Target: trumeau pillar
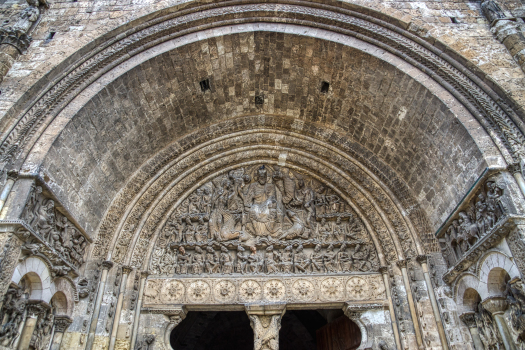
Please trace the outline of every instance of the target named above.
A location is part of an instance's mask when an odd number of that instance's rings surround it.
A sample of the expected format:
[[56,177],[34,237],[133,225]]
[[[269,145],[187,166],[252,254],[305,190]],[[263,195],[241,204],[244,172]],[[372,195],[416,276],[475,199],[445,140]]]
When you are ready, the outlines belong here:
[[244,306],[250,320],[250,324],[254,333],[254,350],[279,350],[279,331],[281,327],[281,321],[286,309],[286,304],[249,304]]
[[505,297],[497,296],[487,298],[481,302],[484,308],[492,314],[496,323],[504,344],[506,350],[518,350],[514,342],[507,326],[506,322],[504,318],[504,313],[508,307],[508,302]]
[[149,273],[148,271],[141,271],[141,277],[139,289],[139,295],[136,306],[133,321],[133,326],[131,344],[131,349],[134,349],[137,338],[138,329],[140,320],[140,314],[142,306],[143,298],[144,291],[147,277],[148,277]]
[[119,325],[123,301],[125,291],[127,282],[127,278],[129,274],[132,270],[132,267],[128,266],[122,266],[122,277],[120,286],[120,290],[118,299],[112,329],[109,346],[109,350],[113,350],[115,347],[116,338]]
[[471,335],[471,337],[473,341],[475,350],[485,350],[481,339],[475,319],[475,312],[468,312],[461,314],[459,317],[463,323],[467,326]]
[[445,332],[439,309],[436,298],[434,293],[434,289],[431,281],[427,261],[428,257],[425,255],[420,255],[415,258],[421,265],[431,304],[437,326],[441,344],[444,350],[448,350],[449,349]]
[[59,350],[61,345],[63,336],[66,331],[72,322],[73,320],[68,316],[55,316],[55,328],[51,345],[50,350]]
[[389,278],[388,267],[386,266],[380,266],[379,271],[382,275],[386,293],[386,297],[388,301],[389,306],[389,310],[391,321],[394,336],[397,349],[402,349],[398,326],[394,308],[393,301],[391,294],[391,290]]
[[95,304],[90,326],[88,336],[86,347],[87,350],[91,350],[93,348],[93,344],[95,339],[95,334],[99,317],[101,306],[107,278],[108,274],[108,270],[112,268],[113,263],[109,261],[104,261],[102,264],[102,273],[97,294],[97,298]]
[[416,310],[415,305],[411,291],[407,270],[407,260],[399,260],[397,263],[398,267],[400,268],[402,273],[403,281],[407,296],[411,317],[413,322],[416,339],[419,349],[424,349],[424,346]]

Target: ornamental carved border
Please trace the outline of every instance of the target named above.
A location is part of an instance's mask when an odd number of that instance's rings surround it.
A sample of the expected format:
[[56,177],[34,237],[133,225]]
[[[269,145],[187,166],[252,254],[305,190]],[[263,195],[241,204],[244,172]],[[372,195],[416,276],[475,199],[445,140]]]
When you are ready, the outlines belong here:
[[71,65],[69,70],[48,90],[34,96],[40,96],[31,107],[19,115],[15,124],[5,135],[0,148],[1,163],[9,164],[16,159],[23,159],[24,150],[31,148],[29,143],[39,127],[53,119],[64,106],[76,95],[103,73],[108,71],[121,62],[125,56],[131,57],[152,46],[185,34],[233,23],[252,22],[251,16],[257,15],[259,22],[264,21],[275,23],[293,23],[315,28],[321,28],[350,35],[385,49],[400,57],[425,72],[459,99],[478,119],[483,126],[497,135],[499,140],[510,153],[507,160],[511,163],[523,156],[523,145],[525,138],[517,125],[519,118],[513,110],[502,102],[493,91],[468,69],[436,47],[399,27],[358,12],[339,7],[310,2],[281,1],[274,3],[260,3],[254,4],[231,1],[214,4],[189,6],[183,10],[150,20],[106,41]]
[[150,308],[156,305],[213,305],[259,303],[276,303],[281,302],[292,303],[315,303],[352,302],[380,300],[386,300],[386,295],[382,277],[378,274],[362,275],[291,277],[254,276],[211,278],[154,278],[148,279],[144,293],[144,308]]

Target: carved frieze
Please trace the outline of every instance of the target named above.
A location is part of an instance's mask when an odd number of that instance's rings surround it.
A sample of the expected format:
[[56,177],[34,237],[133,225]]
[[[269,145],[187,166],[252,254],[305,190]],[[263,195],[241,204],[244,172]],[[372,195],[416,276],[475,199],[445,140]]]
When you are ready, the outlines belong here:
[[157,242],[150,264],[150,271],[156,275],[206,274],[210,275],[253,274],[295,274],[353,272],[376,272],[379,266],[378,258],[370,236],[361,220],[347,203],[327,186],[305,175],[283,167],[260,164],[255,166],[239,168],[218,176],[191,193],[173,212]]
[[147,281],[144,300],[146,306],[177,304],[229,304],[263,302],[276,303],[280,302],[295,303],[299,302],[316,303],[373,300],[384,300],[386,296],[382,276],[378,274],[368,275],[332,276],[288,277],[266,277],[262,276],[246,277],[238,276],[234,278],[229,277],[185,278],[176,279],[166,278],[152,278]]

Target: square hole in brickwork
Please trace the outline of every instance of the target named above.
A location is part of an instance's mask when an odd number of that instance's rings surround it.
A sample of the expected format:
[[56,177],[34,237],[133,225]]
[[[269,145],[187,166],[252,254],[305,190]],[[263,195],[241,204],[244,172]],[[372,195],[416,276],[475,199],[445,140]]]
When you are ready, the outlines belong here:
[[210,83],[209,79],[207,79],[200,81],[200,87],[202,92],[211,91]]
[[264,95],[258,95],[256,96],[255,97],[255,105],[258,106],[262,106],[264,103]]
[[321,85],[321,90],[319,90],[323,93],[328,93],[329,91],[330,84],[328,82],[324,81],[323,81]]
[[450,17],[451,21],[451,22],[456,24],[459,23],[456,17]]

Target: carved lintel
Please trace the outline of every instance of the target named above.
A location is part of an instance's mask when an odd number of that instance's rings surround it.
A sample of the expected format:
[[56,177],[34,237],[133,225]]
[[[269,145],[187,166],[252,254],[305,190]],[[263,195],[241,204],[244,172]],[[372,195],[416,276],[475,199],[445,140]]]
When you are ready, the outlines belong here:
[[473,328],[477,327],[475,317],[475,312],[473,311],[469,312],[466,312],[460,315],[459,317],[464,324],[469,328]]
[[128,275],[133,269],[134,268],[128,265],[124,265],[123,267],[122,265],[122,273]]
[[112,268],[114,264],[112,263],[114,262],[108,261],[103,261],[101,265],[104,270],[108,270]]
[[60,316],[55,316],[55,332],[57,332],[64,333],[68,328],[73,321],[71,317],[64,315],[58,315]]

